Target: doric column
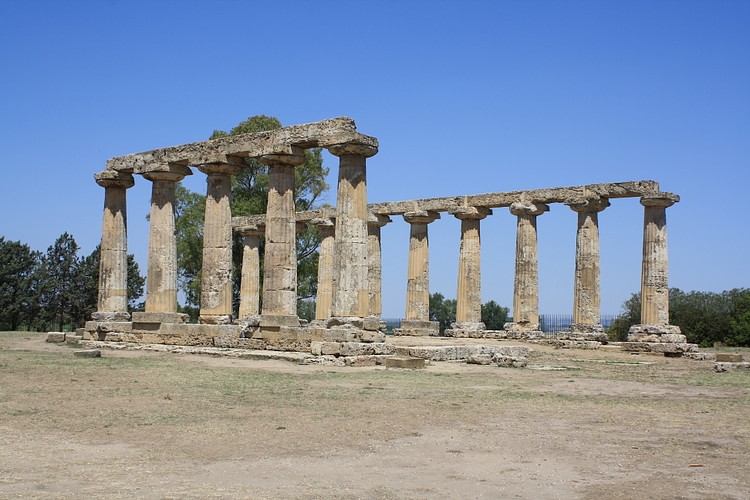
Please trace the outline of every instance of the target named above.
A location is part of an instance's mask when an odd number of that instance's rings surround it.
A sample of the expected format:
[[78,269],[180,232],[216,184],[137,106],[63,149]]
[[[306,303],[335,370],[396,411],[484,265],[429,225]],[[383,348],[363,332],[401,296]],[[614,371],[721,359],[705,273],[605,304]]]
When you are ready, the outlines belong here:
[[481,317],[481,275],[480,264],[481,260],[480,221],[492,213],[490,209],[483,207],[462,206],[451,213],[461,221],[461,232],[457,287],[456,322],[451,326],[451,330],[484,330],[485,326]]
[[573,323],[571,327],[571,335],[587,339],[607,341],[601,325],[600,298],[600,250],[598,220],[598,214],[610,205],[608,198],[597,198],[568,199],[565,203],[578,214],[578,221],[576,243],[576,257],[574,291],[574,306]]
[[[669,298],[666,209],[679,201],[679,196],[671,193],[657,193],[657,194],[641,197],[641,203],[644,207],[644,226],[642,272],[641,287],[641,324],[631,327],[629,340],[638,340],[642,337],[648,335],[680,334],[679,327],[669,324]],[[676,340],[685,341],[682,336]]]
[[296,154],[265,155],[260,158],[261,163],[268,165],[269,186],[266,219],[263,294],[263,300],[260,326],[265,327],[299,326],[299,319],[297,315],[297,266],[296,243],[296,223],[294,193],[295,183],[295,166],[304,163],[304,155],[301,151]]
[[128,312],[127,283],[127,229],[126,206],[126,190],[134,185],[134,180],[132,174],[116,171],[106,170],[95,175],[96,182],[105,189],[104,211],[101,237],[99,279],[97,311],[92,314],[92,319],[99,321],[127,321],[131,318]]
[[404,213],[404,220],[410,224],[410,242],[409,247],[406,307],[406,316],[399,329],[395,329],[394,333],[398,335],[439,335],[439,324],[429,320],[429,245],[427,225],[440,217],[438,212],[418,211]]
[[335,222],[330,218],[316,218],[310,222],[319,229],[321,236],[321,240],[319,248],[318,276],[315,319],[323,321],[328,319],[331,315],[331,308],[333,292],[334,243]]
[[243,237],[243,255],[240,288],[240,301],[238,317],[242,319],[259,316],[260,310],[260,257],[259,252],[260,238],[264,233],[264,225],[256,225],[254,226],[244,226],[236,229],[237,233]]
[[333,296],[331,310],[331,325],[351,322],[348,318],[354,319],[367,317],[369,312],[369,297],[368,276],[369,264],[367,232],[368,211],[367,206],[366,173],[366,159],[377,153],[377,147],[352,143],[333,146],[328,149],[332,154],[339,157],[339,169],[335,229],[334,257]]
[[[152,182],[147,281],[147,289],[145,313],[158,313],[158,322],[183,322],[184,315],[177,314],[177,261],[174,208],[175,202],[176,183],[186,176],[192,173],[189,168],[177,165],[170,165],[168,169],[143,173],[144,177]],[[145,319],[145,315],[139,315],[139,321]]]
[[516,202],[509,207],[511,214],[517,216],[517,224],[515,270],[513,310],[513,322],[505,325],[505,329],[509,331],[520,331],[541,335],[539,320],[538,264],[537,221],[538,216],[549,210],[548,206],[542,203]]
[[368,250],[369,262],[368,275],[369,297],[369,316],[380,318],[382,315],[382,276],[381,227],[391,222],[391,218],[386,215],[370,214],[368,218]]
[[203,257],[202,262],[200,322],[208,324],[229,324],[232,320],[232,255],[231,194],[232,175],[236,175],[241,169],[241,164],[213,163],[198,166],[199,170],[208,176],[203,233]]

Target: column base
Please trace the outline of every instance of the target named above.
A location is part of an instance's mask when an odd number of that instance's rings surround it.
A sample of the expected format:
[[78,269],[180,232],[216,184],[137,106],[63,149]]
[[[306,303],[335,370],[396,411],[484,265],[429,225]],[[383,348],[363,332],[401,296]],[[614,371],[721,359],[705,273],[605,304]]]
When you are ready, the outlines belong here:
[[189,323],[189,315],[182,313],[160,312],[134,312],[132,315],[132,319],[133,323]]
[[439,322],[418,320],[405,320],[401,322],[401,327],[393,330],[394,335],[399,336],[439,336]]
[[570,330],[567,332],[560,332],[556,337],[556,339],[561,340],[586,341],[596,341],[605,344],[610,341],[601,324],[591,324],[575,323],[570,325]]
[[91,321],[121,322],[130,321],[131,317],[131,314],[127,312],[118,312],[98,311],[91,314]]
[[628,335],[628,342],[647,342],[670,343],[685,343],[687,340],[685,335],[681,334],[681,330],[678,326],[665,324],[647,325],[649,324],[640,324],[631,326]]
[[273,328],[286,327],[296,327],[300,326],[300,321],[297,315],[277,315],[261,314],[260,319],[260,327],[263,328],[269,327]]
[[233,323],[233,319],[231,315],[221,314],[201,314],[199,317],[199,324],[218,325],[225,325]]
[[540,330],[540,325],[536,323],[523,322],[523,323],[512,322],[504,323],[503,330],[506,334],[504,338],[517,340],[540,339],[545,337],[544,332]]
[[325,327],[330,329],[341,328],[354,328],[367,331],[385,331],[387,327],[384,321],[379,316],[370,316],[366,317],[331,317],[324,321]]

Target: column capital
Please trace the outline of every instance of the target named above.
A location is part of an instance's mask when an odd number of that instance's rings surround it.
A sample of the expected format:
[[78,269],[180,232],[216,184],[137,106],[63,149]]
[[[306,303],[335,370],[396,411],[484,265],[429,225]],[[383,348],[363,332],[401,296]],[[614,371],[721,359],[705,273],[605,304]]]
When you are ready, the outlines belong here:
[[263,236],[265,232],[265,224],[254,224],[250,225],[235,227],[234,230],[239,235],[244,237],[249,236]]
[[378,151],[377,146],[366,144],[351,142],[350,143],[336,144],[328,147],[328,151],[332,154],[336,156],[354,155],[368,157],[374,156]]
[[300,148],[293,148],[293,153],[278,153],[262,155],[258,158],[261,163],[268,166],[275,165],[295,167],[304,163],[305,159],[304,151]]
[[317,217],[312,219],[309,223],[314,226],[320,229],[331,228],[335,227],[335,217]]
[[440,218],[440,214],[437,212],[421,210],[417,210],[410,212],[403,213],[403,217],[406,222],[410,224],[429,224],[435,220]]
[[388,215],[369,213],[367,223],[369,227],[381,227],[393,221]]
[[450,213],[460,220],[479,220],[483,219],[489,215],[492,215],[492,210],[486,207],[464,206],[460,206],[450,211]]
[[602,197],[580,197],[576,198],[569,198],[563,202],[573,210],[577,212],[591,213],[600,212],[607,208],[610,204],[608,198]]
[[216,174],[222,174],[237,175],[242,170],[243,164],[236,162],[226,163],[222,162],[218,163],[211,163],[198,165],[197,168],[203,173],[207,175]]
[[105,170],[95,174],[94,177],[97,184],[105,188],[114,187],[118,187],[127,189],[133,186],[135,182],[132,174],[124,172],[111,170]]
[[680,197],[673,193],[662,192],[643,196],[640,200],[641,204],[646,207],[662,207],[667,208],[680,201]]
[[177,182],[183,179],[185,176],[192,175],[191,169],[183,165],[169,164],[160,168],[141,173],[141,175],[145,178],[151,181],[168,181]]
[[519,216],[525,215],[538,216],[550,210],[549,206],[543,203],[539,203],[522,201],[518,201],[510,204],[509,210],[512,215]]

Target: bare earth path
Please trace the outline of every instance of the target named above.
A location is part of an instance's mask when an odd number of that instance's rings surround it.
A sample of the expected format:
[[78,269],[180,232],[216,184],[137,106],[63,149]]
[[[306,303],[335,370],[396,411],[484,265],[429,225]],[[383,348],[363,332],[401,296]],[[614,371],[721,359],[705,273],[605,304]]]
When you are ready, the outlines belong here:
[[104,350],[101,359],[74,358],[71,347],[45,344],[43,334],[2,332],[0,336],[0,498],[326,498],[681,498],[750,499],[750,372],[713,373],[712,363],[647,355],[634,356],[611,350],[587,351],[557,350],[533,345],[534,370],[436,363],[421,371],[301,366],[281,361],[259,361],[143,352]]

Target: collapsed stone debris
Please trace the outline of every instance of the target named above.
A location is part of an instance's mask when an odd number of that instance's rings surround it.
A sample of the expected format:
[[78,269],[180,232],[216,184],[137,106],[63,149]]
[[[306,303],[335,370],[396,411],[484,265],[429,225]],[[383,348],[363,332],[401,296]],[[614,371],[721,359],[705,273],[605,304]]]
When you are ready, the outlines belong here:
[[[129,343],[297,351],[321,357],[345,358],[409,356],[431,359],[429,352],[400,352],[386,340],[381,308],[381,228],[398,215],[411,225],[405,320],[394,333],[401,336],[438,336],[438,325],[429,319],[429,250],[428,227],[446,213],[461,220],[456,322],[444,334],[457,338],[541,339],[538,305],[538,265],[536,220],[554,203],[564,203],[578,214],[574,300],[574,324],[558,342],[585,343],[607,342],[600,320],[598,214],[608,207],[611,199],[639,197],[644,209],[642,292],[643,304],[642,324],[632,328],[629,341],[640,349],[691,352],[678,328],[669,324],[665,209],[680,200],[676,194],[661,192],[656,181],[639,181],[367,204],[366,161],[378,152],[378,139],[357,132],[353,119],[336,118],[265,132],[228,137],[112,158],[94,180],[105,189],[98,308],[86,326],[87,335],[96,340]],[[199,324],[192,324],[177,309],[177,261],[174,212],[176,183],[195,170],[207,175],[207,185]],[[507,208],[517,219],[513,319],[500,331],[487,330],[481,319],[480,222],[499,208]],[[127,258],[126,191],[134,186],[137,175],[151,182],[151,203],[145,312],[127,313]],[[339,159],[336,207],[296,213],[294,202],[295,167],[303,163],[306,148],[325,148]],[[308,324],[297,317],[297,288],[296,233],[307,225],[318,227],[322,233],[315,320]],[[268,212],[262,215],[233,217],[230,208],[232,176],[242,171],[245,158],[256,158],[269,168]],[[239,316],[232,316],[232,233],[243,236],[243,252]],[[488,349],[461,358],[475,363],[522,367],[527,350],[511,355]],[[264,275],[260,289],[260,238],[265,238]]]

